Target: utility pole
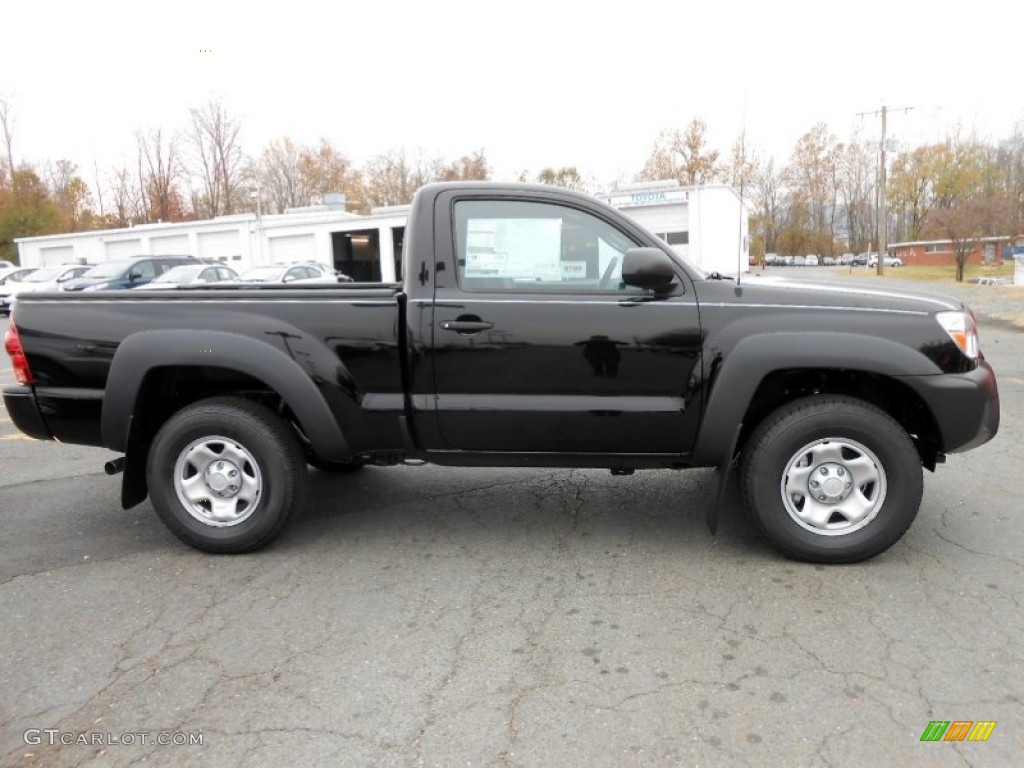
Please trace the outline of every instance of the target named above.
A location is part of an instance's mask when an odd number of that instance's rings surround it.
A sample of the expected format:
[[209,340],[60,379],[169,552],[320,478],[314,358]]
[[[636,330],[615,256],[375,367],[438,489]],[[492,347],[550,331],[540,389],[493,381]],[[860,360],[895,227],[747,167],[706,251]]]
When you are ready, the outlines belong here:
[[[878,186],[876,198],[877,203],[876,218],[876,240],[878,251],[876,272],[880,277],[884,272],[884,260],[887,252],[888,224],[886,196],[886,180],[887,170],[886,155],[887,113],[889,108],[884,105],[879,110],[872,112],[857,113],[862,117],[866,115],[881,115],[881,138],[879,146],[880,162],[878,172]],[[901,107],[897,108],[906,112],[914,107]]]
[[886,146],[887,108],[884,104],[881,108],[881,125],[880,162],[878,192],[877,231],[878,255],[876,270],[877,275],[882,276],[884,271],[884,257],[887,250],[888,224],[886,201]]

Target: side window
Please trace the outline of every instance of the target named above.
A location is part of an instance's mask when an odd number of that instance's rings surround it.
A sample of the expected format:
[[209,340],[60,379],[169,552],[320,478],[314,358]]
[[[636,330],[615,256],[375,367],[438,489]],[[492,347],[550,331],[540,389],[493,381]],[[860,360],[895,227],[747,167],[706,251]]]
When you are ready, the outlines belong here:
[[624,252],[637,244],[632,239],[608,223],[586,212],[556,204],[507,200],[464,200],[455,203],[456,253],[460,286],[467,291],[518,291],[567,293],[606,292],[643,292],[620,282]]
[[305,278],[304,269],[300,267],[293,267],[287,271],[284,280],[289,282]]
[[200,278],[203,282],[213,282],[218,279],[217,272],[218,270],[215,268],[210,268],[202,271]]
[[151,261],[143,261],[134,265],[131,271],[135,274],[137,274],[144,278],[153,278],[157,274],[154,263]]
[[217,279],[222,280],[230,280],[234,278],[235,274],[229,270],[225,268],[217,268]]

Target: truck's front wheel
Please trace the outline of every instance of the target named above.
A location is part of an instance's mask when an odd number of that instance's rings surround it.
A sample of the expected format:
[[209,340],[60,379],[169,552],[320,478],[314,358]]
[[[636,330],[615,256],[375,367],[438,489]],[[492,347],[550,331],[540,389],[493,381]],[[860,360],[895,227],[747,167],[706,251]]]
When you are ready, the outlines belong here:
[[745,505],[770,539],[788,556],[807,561],[827,563],[854,562],[872,557],[893,545],[903,535],[916,516],[922,496],[923,482],[920,458],[909,436],[889,415],[870,404],[847,396],[819,395],[792,401],[771,414],[754,430],[741,455],[740,480]]
[[152,442],[147,462],[147,481],[152,502],[161,519],[176,536],[196,548],[215,553],[238,553],[254,550],[272,541],[283,529],[294,509],[302,503],[307,473],[302,449],[296,436],[283,421],[262,405],[241,398],[223,397],[197,402],[179,411],[164,424]]

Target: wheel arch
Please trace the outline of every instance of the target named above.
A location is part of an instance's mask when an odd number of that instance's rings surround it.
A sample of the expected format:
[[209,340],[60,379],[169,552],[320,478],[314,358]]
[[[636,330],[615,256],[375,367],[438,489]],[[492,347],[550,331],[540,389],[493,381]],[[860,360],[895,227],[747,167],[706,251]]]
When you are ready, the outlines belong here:
[[329,405],[311,377],[287,354],[263,342],[236,334],[221,332],[191,332],[177,330],[140,332],[129,337],[119,346],[109,371],[102,408],[101,431],[105,446],[127,454],[122,489],[122,505],[127,508],[142,501],[147,493],[145,481],[145,455],[150,439],[171,414],[185,405],[207,397],[228,394],[246,394],[255,400],[276,399],[286,420],[294,422],[317,453],[327,461],[351,460],[352,452]]
[[708,398],[694,455],[695,464],[717,465],[727,458],[734,435],[740,434],[734,449],[741,450],[747,438],[760,421],[777,408],[797,398],[818,393],[847,395],[869,402],[887,412],[914,438],[925,466],[933,470],[941,441],[936,421],[925,403],[914,390],[899,380],[900,376],[941,374],[940,369],[923,354],[891,340],[845,333],[808,333],[759,334],[744,338],[725,356],[718,356],[712,364]]

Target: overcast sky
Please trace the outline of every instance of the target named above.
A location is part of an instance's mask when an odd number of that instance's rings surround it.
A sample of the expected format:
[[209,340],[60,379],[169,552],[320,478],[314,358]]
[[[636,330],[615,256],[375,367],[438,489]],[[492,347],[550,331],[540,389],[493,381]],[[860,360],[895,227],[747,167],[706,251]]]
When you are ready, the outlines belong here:
[[140,2],[7,0],[0,9],[0,94],[13,108],[15,161],[73,160],[91,184],[95,161],[102,171],[133,156],[137,128],[186,129],[189,108],[219,98],[241,122],[244,149],[255,155],[267,142],[284,135],[311,144],[324,135],[358,164],[387,149],[403,147],[452,158],[483,148],[497,179],[550,166],[573,165],[603,184],[639,171],[660,130],[684,127],[695,116],[708,122],[710,142],[725,154],[745,125],[749,144],[785,163],[797,139],[819,121],[844,140],[857,130],[874,139],[881,128],[875,112],[882,104],[915,109],[890,114],[889,135],[912,144],[940,138],[958,124],[988,140],[1007,137],[1024,118],[1021,54],[1012,47],[1024,19],[1024,5],[983,0],[953,5],[924,2],[859,0],[851,3],[609,0],[605,2],[455,2],[451,0],[372,2]]

